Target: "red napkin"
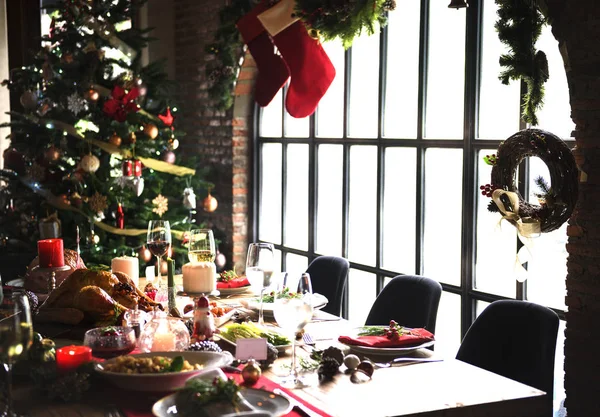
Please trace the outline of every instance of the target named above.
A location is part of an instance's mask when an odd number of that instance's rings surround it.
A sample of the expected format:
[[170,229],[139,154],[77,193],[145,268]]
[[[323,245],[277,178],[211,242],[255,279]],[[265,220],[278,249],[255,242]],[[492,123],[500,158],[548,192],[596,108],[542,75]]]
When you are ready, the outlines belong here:
[[408,347],[413,345],[417,345],[434,340],[434,335],[425,329],[421,328],[415,328],[413,329],[405,329],[401,336],[397,339],[390,339],[385,336],[359,336],[355,337],[345,336],[339,336],[338,341],[347,345],[353,345],[369,347],[389,348],[398,347]]
[[227,282],[223,282],[219,281],[217,283],[217,289],[232,288],[237,288],[245,286],[249,286],[250,284],[246,276],[242,277],[235,278]]

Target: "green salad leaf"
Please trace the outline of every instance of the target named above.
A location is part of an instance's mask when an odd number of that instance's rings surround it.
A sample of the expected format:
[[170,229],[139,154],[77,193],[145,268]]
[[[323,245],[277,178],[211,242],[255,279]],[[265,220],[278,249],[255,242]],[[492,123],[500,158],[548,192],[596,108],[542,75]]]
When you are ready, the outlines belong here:
[[251,322],[237,324],[237,323],[230,324],[221,330],[220,336],[234,343],[235,343],[237,339],[259,338],[263,338],[267,339],[267,342],[272,344],[275,346],[279,346],[290,345],[291,343],[290,339],[280,333],[263,328]]

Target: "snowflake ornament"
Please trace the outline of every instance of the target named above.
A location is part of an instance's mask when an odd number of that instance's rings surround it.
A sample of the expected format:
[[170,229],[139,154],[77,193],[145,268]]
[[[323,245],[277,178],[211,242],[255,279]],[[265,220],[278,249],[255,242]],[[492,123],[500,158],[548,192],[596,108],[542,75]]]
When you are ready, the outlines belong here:
[[107,198],[107,197],[100,194],[101,193],[96,192],[94,195],[89,198],[89,205],[90,209],[97,213],[99,212],[103,212],[108,207]]
[[159,194],[156,198],[152,200],[153,205],[155,206],[152,211],[162,217],[162,215],[168,211],[168,199],[161,194]]
[[67,106],[69,110],[76,116],[80,113],[88,110],[87,101],[76,93],[73,93],[67,97]]

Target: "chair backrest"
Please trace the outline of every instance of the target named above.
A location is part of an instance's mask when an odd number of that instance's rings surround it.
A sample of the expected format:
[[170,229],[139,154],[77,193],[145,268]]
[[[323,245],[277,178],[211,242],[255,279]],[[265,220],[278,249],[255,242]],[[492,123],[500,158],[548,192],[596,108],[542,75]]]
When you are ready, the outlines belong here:
[[456,357],[460,360],[536,388],[545,391],[551,406],[553,395],[555,352],[559,322],[558,316],[551,310],[540,305],[524,301],[504,300],[494,302],[485,309],[470,327],[461,344]]
[[387,325],[392,319],[402,326],[417,328],[425,328],[435,334],[437,314],[442,288],[438,282],[430,278],[410,275],[400,275],[393,278],[383,289],[376,299],[370,311],[365,324],[370,325]]
[[310,274],[314,293],[318,293],[323,295],[328,298],[328,303],[322,310],[338,316],[341,315],[342,299],[348,276],[349,262],[344,258],[333,256],[321,256],[314,259],[305,271]]

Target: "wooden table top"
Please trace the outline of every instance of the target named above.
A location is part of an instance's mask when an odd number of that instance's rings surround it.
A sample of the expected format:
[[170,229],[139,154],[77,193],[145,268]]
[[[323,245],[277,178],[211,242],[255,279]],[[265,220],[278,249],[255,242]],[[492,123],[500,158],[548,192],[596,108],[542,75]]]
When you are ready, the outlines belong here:
[[[293,392],[333,416],[381,416],[448,417],[456,416],[469,417],[540,417],[549,415],[543,392],[525,385],[452,358],[437,362],[412,364],[376,370],[371,380],[361,384],[352,383],[347,373],[340,373],[333,380]],[[350,322],[319,311],[315,316],[315,320],[305,327],[317,344],[318,349],[337,345],[337,337],[351,329]],[[103,417],[106,411],[97,404],[53,405],[30,409],[30,416],[60,416],[83,415],[93,417]],[[276,382],[278,378],[274,370],[291,361],[289,353],[281,356],[271,369],[263,374]],[[234,304],[245,296],[234,296],[222,299],[223,303]],[[422,349],[412,355],[421,357],[435,355],[430,350]],[[298,355],[309,355],[303,348],[297,348]]]

